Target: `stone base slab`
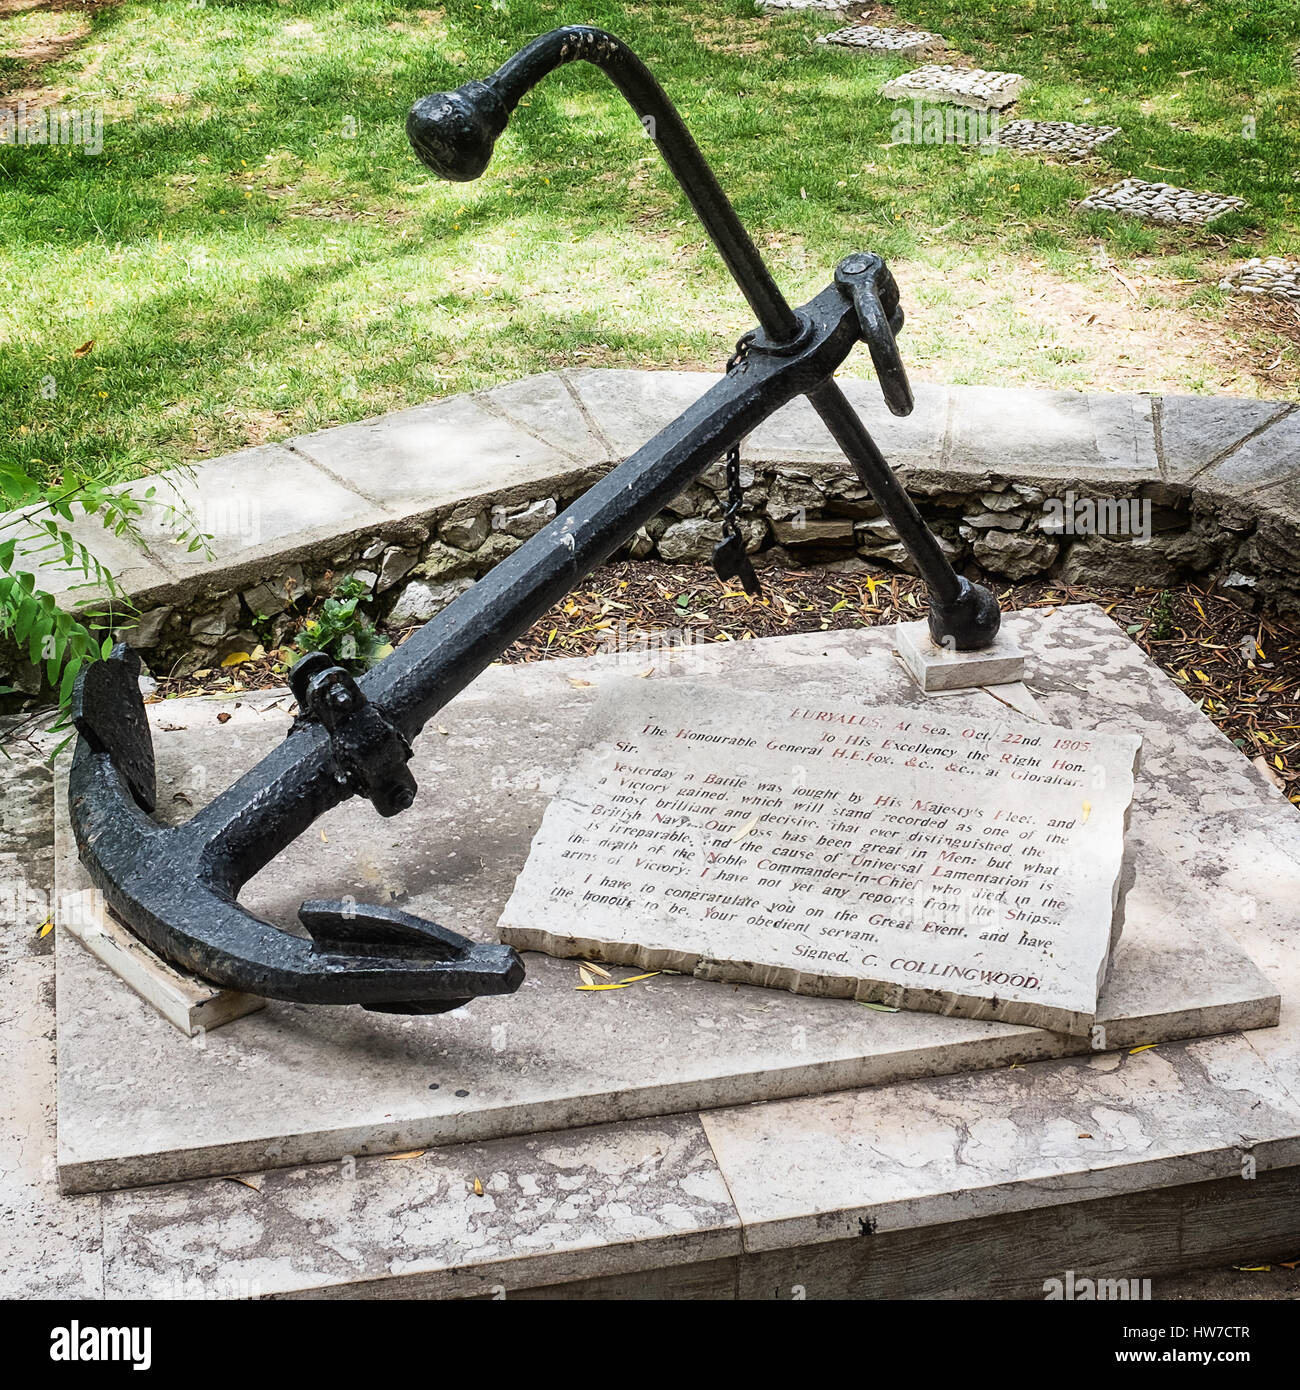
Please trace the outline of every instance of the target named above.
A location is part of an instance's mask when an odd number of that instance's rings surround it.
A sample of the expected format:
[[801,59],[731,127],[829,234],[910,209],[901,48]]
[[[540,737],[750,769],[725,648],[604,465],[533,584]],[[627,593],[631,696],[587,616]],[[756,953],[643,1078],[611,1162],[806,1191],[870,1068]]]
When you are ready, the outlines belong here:
[[[530,955],[526,985],[511,999],[485,999],[447,1016],[414,1019],[275,1002],[194,1044],[181,1036],[71,938],[58,934],[59,1178],[66,1191],[82,1191],[317,1162],[767,1100],[1009,1065],[1089,1050],[1089,1043],[1019,1026],[867,1009],[849,1002],[663,975],[611,993],[581,992],[577,965]],[[1205,898],[1235,853],[1231,841],[1191,856],[1180,841],[1207,793],[1246,808],[1261,794],[1257,773],[1098,610],[1079,608],[1009,616],[1007,628],[1028,652],[1026,676],[1053,723],[1140,732],[1149,751],[1130,825],[1137,877],[1092,1044],[1110,1049],[1274,1024],[1277,992],[1222,928],[1234,923]],[[492,668],[442,712],[417,744],[414,772],[425,793],[405,817],[385,822],[357,801],[335,809],[256,878],[241,897],[254,912],[291,929],[302,898],[325,895],[394,902],[470,935],[489,940],[550,798],[572,760],[585,712],[602,680],[640,674],[617,656]],[[171,701],[153,708],[162,813],[182,820],[282,739],[289,721],[289,699],[269,693],[230,701]],[[816,634],[682,651],[653,671],[650,680],[683,674],[808,694],[842,686],[845,662],[856,662],[869,697],[892,704],[921,699],[880,630]],[[59,892],[86,887],[63,827],[57,856]],[[1001,710],[995,691],[949,693],[944,709]],[[191,789],[195,763],[207,767],[207,793]],[[1105,696],[1088,686],[1105,672]],[[1271,791],[1281,816],[1296,813]]]

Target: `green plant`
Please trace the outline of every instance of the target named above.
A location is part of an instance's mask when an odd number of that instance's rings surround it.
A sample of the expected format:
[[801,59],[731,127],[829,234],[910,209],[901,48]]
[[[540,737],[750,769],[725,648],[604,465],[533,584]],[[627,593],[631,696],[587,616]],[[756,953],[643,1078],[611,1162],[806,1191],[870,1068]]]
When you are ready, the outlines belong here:
[[376,631],[371,621],[358,605],[369,593],[368,586],[349,575],[336,585],[332,596],[326,599],[318,616],[307,621],[297,635],[291,649],[299,657],[313,651],[323,651],[342,665],[361,670],[366,669],[391,652],[392,648]]
[[1175,632],[1175,616],[1171,594],[1167,591],[1161,591],[1152,601],[1148,610],[1148,617],[1150,624],[1150,636],[1156,640],[1167,640],[1173,637]]
[[[0,464],[0,502],[5,510],[0,517],[0,638],[10,643],[40,671],[57,696],[61,713],[65,715],[77,674],[87,662],[107,656],[112,644],[110,628],[135,610],[110,573],[69,529],[79,515],[96,517],[110,534],[129,537],[143,546],[140,523],[147,510],[156,510],[179,523],[174,529],[192,552],[206,543],[177,507],[155,502],[153,487],[138,495],[109,487],[93,478],[77,477],[52,485],[38,482],[17,466]],[[104,605],[71,612],[60,607],[56,596],[38,583],[42,570],[78,573],[84,582],[72,588],[95,588],[104,594]],[[13,693],[13,687],[0,686],[0,694]]]

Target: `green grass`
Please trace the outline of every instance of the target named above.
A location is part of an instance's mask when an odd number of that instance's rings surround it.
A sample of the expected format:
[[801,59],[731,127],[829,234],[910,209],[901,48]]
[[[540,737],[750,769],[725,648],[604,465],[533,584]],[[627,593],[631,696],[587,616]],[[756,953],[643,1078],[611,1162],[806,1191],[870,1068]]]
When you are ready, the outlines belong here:
[[[1066,281],[1086,279],[1097,242],[1119,263],[1169,250],[1182,277],[1205,282],[1187,296],[1187,315],[1223,316],[1214,285],[1223,267],[1246,254],[1300,251],[1298,100],[1289,56],[1300,43],[1300,8],[1291,0],[1114,0],[1102,11],[1087,0],[908,0],[905,19],[941,32],[980,65],[1022,71],[1036,83],[1016,115],[1119,123],[1126,133],[1091,171],[958,147],[889,146],[892,104],[875,95],[882,81],[911,65],[811,43],[825,16],[759,17],[741,0],[575,6],[526,0],[433,7],[382,0],[129,0],[96,13],[87,36],[35,79],[56,88],[63,106],[104,108],[104,151],[0,147],[0,428],[5,461],[41,478],[74,471],[115,479],[562,365],[719,366],[750,316],[624,102],[594,69],[569,68],[549,78],[514,119],[487,174],[473,185],[439,185],[411,156],[402,128],[413,98],[484,74],[536,33],[567,21],[597,22],[628,40],[663,80],[792,299],[815,294],[845,251],[862,246],[929,272],[925,292],[910,299],[908,350],[927,372],[952,378],[1071,385],[1087,377],[1087,351],[1044,332],[1010,290],[993,297],[984,347],[968,362],[947,362],[948,326],[982,276],[1026,262]],[[1070,204],[1099,182],[1129,174],[1239,194],[1252,205],[1205,237],[1072,211]],[[29,14],[0,29],[0,62],[42,23]],[[11,62],[0,81],[23,85]]]

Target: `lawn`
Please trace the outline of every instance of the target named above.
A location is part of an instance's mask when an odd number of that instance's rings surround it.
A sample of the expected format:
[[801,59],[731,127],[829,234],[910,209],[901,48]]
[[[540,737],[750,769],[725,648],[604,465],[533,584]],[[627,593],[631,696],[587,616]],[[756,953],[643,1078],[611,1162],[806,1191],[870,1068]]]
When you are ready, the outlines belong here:
[[[894,262],[910,313],[904,353],[918,378],[1095,389],[1215,391],[1281,396],[1300,379],[1300,337],[1292,308],[1228,302],[1215,286],[1226,267],[1250,255],[1300,253],[1300,89],[1290,61],[1300,42],[1296,1],[908,0],[899,17],[942,33],[976,65],[1020,71],[1035,83],[1014,115],[1122,125],[1124,133],[1089,167],[961,146],[891,145],[893,103],[876,95],[881,82],[914,64],[814,43],[837,19],[813,13],[760,16],[743,0],[631,4],[491,0],[434,8],[385,0],[131,0],[101,6],[0,0],[0,106],[23,100],[103,112],[103,149],[0,146],[0,463],[49,480],[78,472],[112,480],[562,366],[719,367],[751,318],[630,111],[596,70],[569,68],[547,80],[509,126],[486,177],[470,185],[438,184],[410,155],[402,120],[414,97],[485,74],[534,34],[564,22],[595,22],[626,38],[663,80],[793,300],[813,295],[848,249],[875,248]],[[1071,207],[1089,189],[1127,174],[1240,195],[1250,206],[1205,230],[1163,230]]]

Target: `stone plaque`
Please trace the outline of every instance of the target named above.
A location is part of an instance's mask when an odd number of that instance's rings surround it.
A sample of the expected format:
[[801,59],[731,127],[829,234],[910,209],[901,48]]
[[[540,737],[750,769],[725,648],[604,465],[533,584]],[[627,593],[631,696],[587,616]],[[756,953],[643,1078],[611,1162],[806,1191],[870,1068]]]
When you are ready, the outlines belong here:
[[503,940],[521,949],[898,1006],[1084,1033],[1091,1025],[1122,914],[1124,835],[1140,741],[1137,736],[1072,731],[1022,719],[982,722],[936,710],[821,701],[808,706],[704,683],[623,681],[603,694],[592,720],[590,746],[548,809],[500,923]]

